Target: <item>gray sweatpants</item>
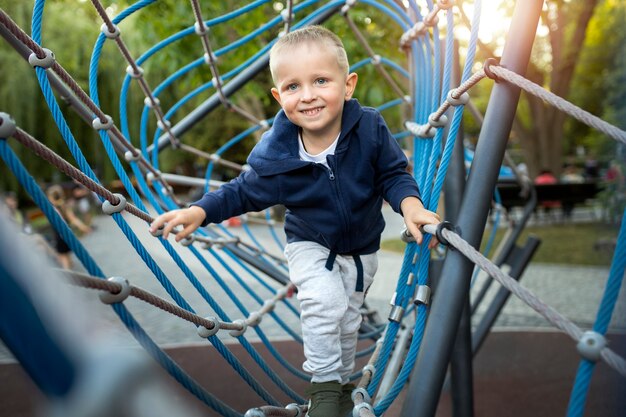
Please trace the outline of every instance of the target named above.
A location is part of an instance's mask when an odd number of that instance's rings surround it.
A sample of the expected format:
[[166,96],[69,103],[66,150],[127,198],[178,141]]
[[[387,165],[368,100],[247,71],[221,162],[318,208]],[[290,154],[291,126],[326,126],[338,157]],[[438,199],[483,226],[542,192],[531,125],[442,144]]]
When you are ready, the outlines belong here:
[[365,291],[356,292],[357,269],[352,256],[337,255],[332,271],[325,268],[329,253],[328,249],[314,242],[294,242],[285,246],[285,254],[288,261],[291,281],[298,288],[297,297],[300,302],[305,361],[302,366],[304,370],[312,374],[311,382],[321,382],[338,381],[345,384],[354,368],[358,330],[362,320],[360,309],[363,303],[365,292],[372,283],[378,265],[376,253],[360,256],[363,267],[363,287]]

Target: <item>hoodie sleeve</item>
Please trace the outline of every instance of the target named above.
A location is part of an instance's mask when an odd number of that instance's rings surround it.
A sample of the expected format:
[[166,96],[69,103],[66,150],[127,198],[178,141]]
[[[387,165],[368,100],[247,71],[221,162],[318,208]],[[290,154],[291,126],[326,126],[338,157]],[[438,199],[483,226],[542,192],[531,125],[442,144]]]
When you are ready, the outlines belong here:
[[377,115],[377,138],[379,150],[378,157],[376,162],[377,178],[377,184],[382,191],[384,199],[389,202],[394,211],[401,214],[400,205],[403,199],[410,196],[414,196],[421,200],[419,189],[417,183],[410,173],[407,172],[408,161],[404,153],[389,130],[381,115]]
[[207,193],[199,200],[191,204],[193,206],[200,206],[206,213],[206,218],[202,226],[212,223],[219,223],[229,218],[243,214],[252,211],[260,211],[278,203],[278,195],[279,189],[276,177],[261,177],[253,170],[251,169],[246,171],[228,183],[221,186],[218,190]]

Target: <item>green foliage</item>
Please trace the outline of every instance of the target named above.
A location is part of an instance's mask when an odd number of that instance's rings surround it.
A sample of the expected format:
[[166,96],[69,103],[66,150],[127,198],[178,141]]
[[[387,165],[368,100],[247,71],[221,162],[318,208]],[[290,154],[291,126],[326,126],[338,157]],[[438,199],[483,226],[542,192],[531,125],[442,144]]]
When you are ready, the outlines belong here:
[[[588,28],[585,45],[577,67],[570,98],[573,103],[621,128],[626,130],[626,56],[626,4],[618,0],[606,0],[596,8],[596,12]],[[564,151],[569,152],[577,145],[582,145],[601,159],[612,159],[615,153],[615,141],[601,133],[575,120],[569,120],[567,124],[567,136],[573,138]]]

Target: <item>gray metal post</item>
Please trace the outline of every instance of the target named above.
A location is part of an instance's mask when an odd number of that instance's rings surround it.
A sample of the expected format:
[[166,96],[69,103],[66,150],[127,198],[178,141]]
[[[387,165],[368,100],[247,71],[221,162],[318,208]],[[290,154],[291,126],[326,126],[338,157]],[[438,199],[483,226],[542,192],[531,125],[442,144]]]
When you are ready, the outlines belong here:
[[[415,366],[401,416],[431,417],[435,414],[448,363],[468,291],[474,265],[457,251],[450,251],[444,263],[440,280],[433,301],[420,353]],[[482,129],[480,134],[472,167],[461,206],[458,224],[464,239],[474,247],[479,247],[490,206],[491,198],[497,179],[520,94],[519,88],[500,81],[494,85]],[[511,25],[500,64],[519,74],[524,74],[527,67],[543,0],[527,0],[516,2]]]
[[[463,311],[452,353],[450,371],[453,408],[453,417],[472,417],[474,408],[473,397],[472,345],[471,322],[469,311],[469,294],[467,294],[465,302],[466,306]],[[464,192],[466,176],[463,147],[463,131],[462,126],[458,132],[444,186],[445,200],[445,219],[455,224],[458,220],[461,203],[461,197]],[[461,80],[459,64],[458,43],[454,41],[454,63],[452,67],[452,80],[453,86],[459,85]],[[448,119],[452,120],[454,110],[452,107],[447,113]],[[443,51],[445,51],[445,44],[442,40]]]

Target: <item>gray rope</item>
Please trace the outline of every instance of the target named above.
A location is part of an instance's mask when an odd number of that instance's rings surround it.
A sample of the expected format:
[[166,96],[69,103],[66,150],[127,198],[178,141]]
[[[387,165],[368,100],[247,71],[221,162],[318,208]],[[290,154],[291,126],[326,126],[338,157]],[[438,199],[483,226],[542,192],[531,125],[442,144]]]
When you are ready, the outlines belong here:
[[[494,264],[469,244],[456,233],[445,228],[440,231],[444,238],[464,255],[495,279],[503,286],[544,317],[551,323],[564,332],[577,342],[582,338],[583,332],[579,327],[552,307],[546,304],[531,291],[524,287],[516,280],[503,272]],[[626,377],[626,361],[606,347],[601,352],[602,357],[608,365],[612,367],[620,374]],[[436,235],[437,225],[425,225],[424,230],[432,235]]]
[[575,105],[552,93],[512,71],[500,66],[492,65],[490,68],[495,75],[509,82],[538,97],[562,111],[570,115],[580,121],[594,128],[616,140],[626,143],[626,132]]
[[[137,287],[130,285],[130,295],[156,307],[164,311],[177,316],[198,326],[203,326],[209,329],[213,329],[216,324],[214,321],[198,316],[147,291]],[[69,283],[77,286],[109,292],[113,294],[118,294],[123,289],[120,284],[74,271],[57,270],[69,277]],[[242,325],[234,323],[219,322],[219,329],[242,330]]]

